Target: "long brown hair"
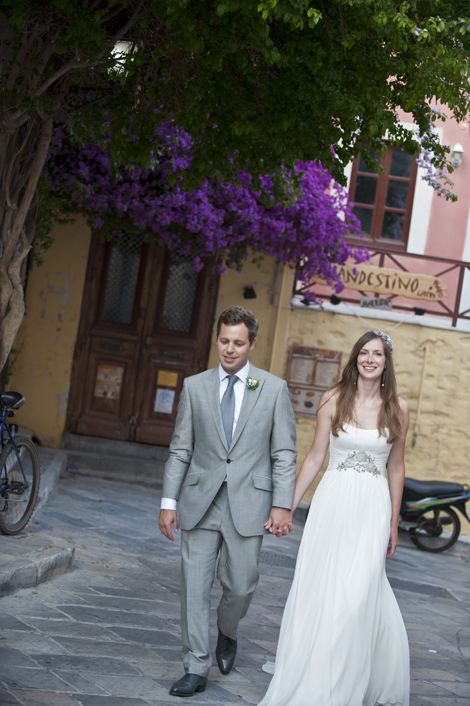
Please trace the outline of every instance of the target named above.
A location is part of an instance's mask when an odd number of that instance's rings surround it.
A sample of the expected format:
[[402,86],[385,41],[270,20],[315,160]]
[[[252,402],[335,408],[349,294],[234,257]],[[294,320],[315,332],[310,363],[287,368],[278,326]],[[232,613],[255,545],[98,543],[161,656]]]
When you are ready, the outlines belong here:
[[[374,331],[370,331],[361,336],[353,347],[348,361],[342,372],[340,380],[330,389],[338,391],[336,410],[332,422],[332,434],[337,437],[340,430],[344,431],[344,424],[356,421],[354,411],[357,387],[356,385],[359,374],[357,367],[357,359],[360,352],[366,343],[378,337]],[[386,428],[389,432],[388,443],[392,444],[403,436],[403,416],[398,397],[392,352],[389,346],[382,340],[385,356],[385,371],[383,380],[384,384],[380,389],[382,404],[378,420],[378,428],[380,436],[387,436]]]

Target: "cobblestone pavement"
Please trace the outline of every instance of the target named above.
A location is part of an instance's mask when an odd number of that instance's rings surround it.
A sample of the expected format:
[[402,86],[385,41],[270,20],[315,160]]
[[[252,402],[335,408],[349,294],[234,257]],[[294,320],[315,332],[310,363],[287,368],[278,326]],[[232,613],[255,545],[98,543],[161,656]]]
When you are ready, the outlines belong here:
[[[175,706],[179,701],[167,693],[172,682],[183,674],[180,658],[179,601],[179,542],[169,543],[157,530],[159,495],[158,491],[69,472],[29,533],[45,531],[76,542],[75,569],[37,588],[23,590],[0,600],[0,706]],[[388,565],[388,572],[404,616],[411,645],[412,665],[412,706],[469,706],[470,698],[470,555],[430,555],[402,545]],[[274,659],[282,611],[291,581],[302,528],[298,525],[286,539],[267,538],[263,546],[260,583],[248,615],[241,625],[236,668],[226,677],[213,667],[207,691],[192,698],[193,704],[257,704],[264,694],[271,677],[261,667]],[[221,591],[217,585],[213,589],[213,608]],[[214,610],[212,634],[215,648],[216,631]]]

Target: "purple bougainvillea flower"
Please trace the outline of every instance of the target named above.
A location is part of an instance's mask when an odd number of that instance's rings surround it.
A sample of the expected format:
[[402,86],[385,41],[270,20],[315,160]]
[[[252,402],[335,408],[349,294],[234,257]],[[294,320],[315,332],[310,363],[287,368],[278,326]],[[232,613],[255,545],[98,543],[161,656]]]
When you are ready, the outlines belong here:
[[[316,277],[325,280],[339,292],[343,287],[336,268],[353,256],[358,262],[367,259],[366,250],[356,249],[345,241],[347,234],[359,234],[360,223],[353,213],[347,193],[318,162],[297,162],[295,168],[300,186],[297,194],[292,190],[286,203],[276,203],[274,196],[274,178],[270,175],[261,176],[261,189],[254,189],[251,173],[240,172],[232,182],[209,178],[191,191],[183,188],[181,174],[192,166],[192,139],[186,132],[171,122],[164,122],[157,128],[145,167],[115,165],[105,148],[90,142],[78,148],[62,129],[55,130],[45,173],[52,189],[66,198],[74,209],[86,215],[92,229],[112,238],[125,229],[144,238],[152,237],[192,259],[194,268],[199,271],[208,259],[216,257],[218,272],[224,272],[231,266],[239,269],[250,252],[272,257],[295,268],[299,279],[307,283]],[[288,186],[291,174],[286,170],[281,176]]]

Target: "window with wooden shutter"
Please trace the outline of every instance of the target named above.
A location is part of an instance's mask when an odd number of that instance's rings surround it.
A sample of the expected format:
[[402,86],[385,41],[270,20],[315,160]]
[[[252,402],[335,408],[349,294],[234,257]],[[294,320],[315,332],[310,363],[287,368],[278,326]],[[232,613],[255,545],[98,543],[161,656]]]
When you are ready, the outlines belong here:
[[362,152],[354,161],[352,170],[349,195],[354,204],[353,212],[361,222],[364,245],[369,240],[399,249],[406,249],[410,225],[417,169],[416,158],[395,147],[390,147],[380,159],[380,163],[384,168],[381,174],[365,165]]

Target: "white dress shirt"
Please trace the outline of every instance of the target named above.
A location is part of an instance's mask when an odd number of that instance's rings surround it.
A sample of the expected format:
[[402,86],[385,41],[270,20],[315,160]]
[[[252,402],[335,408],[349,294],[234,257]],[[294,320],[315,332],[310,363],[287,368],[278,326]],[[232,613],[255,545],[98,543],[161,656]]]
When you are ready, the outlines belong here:
[[[232,433],[232,438],[235,433],[236,426],[238,421],[246,387],[246,382],[249,372],[249,360],[244,367],[235,374],[238,378],[237,382],[234,385],[235,400],[234,421]],[[219,377],[219,401],[221,402],[228,385],[229,374],[222,368],[220,363],[218,367]],[[177,504],[177,500],[170,498],[162,498],[161,503],[161,509],[170,510],[176,510]]]

